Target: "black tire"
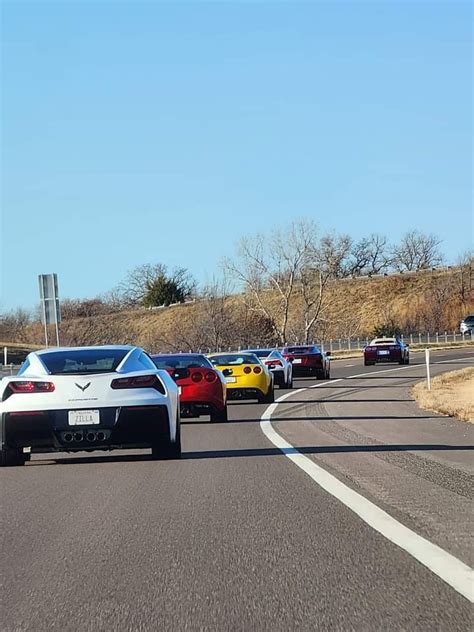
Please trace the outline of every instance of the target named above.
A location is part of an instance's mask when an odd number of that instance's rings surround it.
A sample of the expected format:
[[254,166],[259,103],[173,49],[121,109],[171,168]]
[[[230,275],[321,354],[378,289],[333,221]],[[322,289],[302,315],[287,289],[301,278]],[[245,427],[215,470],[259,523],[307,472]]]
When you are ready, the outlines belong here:
[[0,451],[0,467],[19,466],[23,466],[27,459],[26,459],[22,449],[13,449],[2,447]]
[[286,389],[291,390],[293,387],[293,377],[292,375],[290,380],[285,386]]
[[317,371],[316,378],[318,380],[322,380],[326,379],[326,374],[324,370],[322,371]]
[[181,447],[181,424],[180,415],[178,411],[177,418],[177,422],[176,441],[158,442],[152,445],[152,458],[155,460],[169,460],[180,459],[182,454]]
[[405,362],[406,365],[409,365],[410,363],[409,355],[408,357],[407,355]]
[[375,364],[374,362],[366,361],[364,361],[364,365],[367,366],[371,366]]
[[329,380],[331,379],[330,376],[330,369],[327,369],[326,374],[326,378],[324,379]]
[[274,384],[272,383],[268,393],[265,395],[260,395],[258,399],[259,403],[266,404],[270,404],[274,402],[275,401],[274,394]]
[[228,413],[227,405],[223,408],[225,409],[218,410],[220,409],[213,409],[211,412],[210,417],[210,421],[214,423],[225,422],[229,421],[228,420]]

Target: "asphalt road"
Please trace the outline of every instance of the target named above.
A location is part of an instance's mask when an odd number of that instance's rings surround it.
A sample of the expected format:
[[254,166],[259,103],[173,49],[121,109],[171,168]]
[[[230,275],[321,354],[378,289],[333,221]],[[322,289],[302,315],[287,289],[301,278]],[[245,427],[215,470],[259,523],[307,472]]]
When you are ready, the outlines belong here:
[[[252,403],[232,403],[229,423],[212,425],[203,420],[183,422],[184,458],[179,462],[153,462],[144,452],[115,453],[105,456],[38,455],[24,468],[5,468],[0,472],[2,560],[1,567],[0,627],[3,631],[41,630],[471,630],[473,623],[471,603],[445,582],[375,530],[317,484],[267,440],[259,425],[265,406]],[[277,406],[272,428],[304,454],[402,523],[467,564],[472,564],[472,471],[474,426],[418,410],[410,395],[410,386],[423,377],[421,354],[415,354],[412,366],[386,372],[387,366],[364,367],[358,359],[334,362],[331,383],[302,379],[295,386],[304,388]],[[474,363],[473,350],[433,352],[433,374]],[[362,372],[369,375],[347,379]]]

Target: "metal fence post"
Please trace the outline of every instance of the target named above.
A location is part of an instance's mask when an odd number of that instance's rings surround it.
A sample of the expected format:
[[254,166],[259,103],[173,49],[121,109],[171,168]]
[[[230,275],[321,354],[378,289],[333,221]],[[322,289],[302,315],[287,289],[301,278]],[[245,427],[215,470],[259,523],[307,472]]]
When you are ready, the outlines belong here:
[[446,330],[444,333],[445,343],[449,342],[448,341],[447,334]]
[[339,352],[341,349],[341,339],[339,339]]
[[410,337],[410,344],[413,344],[413,335],[411,332]]
[[357,341],[357,349],[358,349],[362,348],[360,346],[360,339],[358,336]]
[[351,340],[349,336],[348,341],[348,350],[351,350]]
[[419,344],[421,344],[422,340],[421,333],[418,334],[419,340]]
[[333,342],[331,338],[330,343],[330,350],[332,354],[333,348]]
[[4,349],[4,366],[6,366],[8,362],[8,347],[5,346]]
[[427,332],[427,344],[431,343],[430,342],[430,334],[431,333]]
[[436,342],[438,345],[439,341],[439,334],[440,333],[436,332]]

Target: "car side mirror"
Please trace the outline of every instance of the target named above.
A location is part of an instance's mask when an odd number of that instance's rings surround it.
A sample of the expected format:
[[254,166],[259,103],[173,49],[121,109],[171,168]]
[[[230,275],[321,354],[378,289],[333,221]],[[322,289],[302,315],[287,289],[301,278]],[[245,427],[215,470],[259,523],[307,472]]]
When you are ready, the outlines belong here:
[[332,355],[332,353],[333,352],[330,351],[326,352],[326,356],[328,356],[328,357]]

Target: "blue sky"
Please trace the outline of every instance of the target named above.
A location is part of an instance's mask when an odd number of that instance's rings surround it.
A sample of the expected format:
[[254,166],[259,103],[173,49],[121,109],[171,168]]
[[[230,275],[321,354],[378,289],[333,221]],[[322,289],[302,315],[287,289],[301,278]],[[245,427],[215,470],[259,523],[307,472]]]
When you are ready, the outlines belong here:
[[447,259],[452,260],[472,243],[471,11],[469,2],[193,2],[7,2],[2,3],[2,292],[0,310],[37,303],[37,273],[57,272],[62,297],[90,297],[113,288],[135,264],[157,262],[188,267],[200,282],[211,278],[223,256],[231,254],[238,237],[304,216],[314,218],[323,229],[351,233],[356,239],[374,230],[398,238],[408,229],[415,228],[441,235]]

